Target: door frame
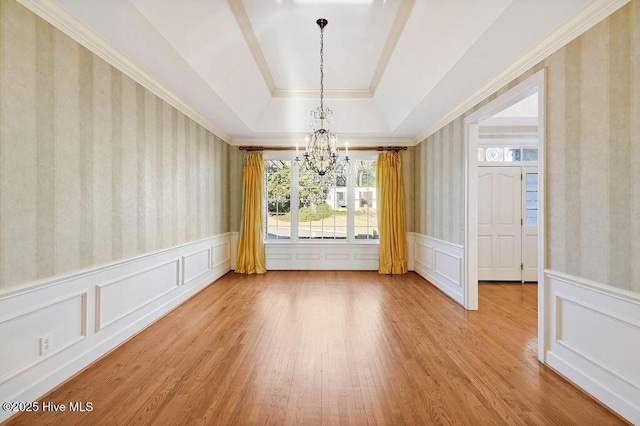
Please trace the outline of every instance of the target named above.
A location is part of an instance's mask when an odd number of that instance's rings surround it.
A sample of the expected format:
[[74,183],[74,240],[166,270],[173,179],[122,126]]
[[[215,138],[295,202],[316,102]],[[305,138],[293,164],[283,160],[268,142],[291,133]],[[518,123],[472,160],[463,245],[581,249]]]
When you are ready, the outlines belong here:
[[544,68],[468,116],[464,120],[464,160],[465,164],[464,237],[464,270],[463,275],[464,307],[469,310],[478,310],[478,304],[478,161],[477,156],[479,135],[478,130],[480,121],[486,119],[537,92],[538,96],[538,181],[539,188],[538,221],[538,359],[544,363],[544,343],[545,339],[544,326],[545,311],[544,284],[544,272],[546,263],[545,250],[545,154],[546,116],[545,112],[546,98],[546,71]]

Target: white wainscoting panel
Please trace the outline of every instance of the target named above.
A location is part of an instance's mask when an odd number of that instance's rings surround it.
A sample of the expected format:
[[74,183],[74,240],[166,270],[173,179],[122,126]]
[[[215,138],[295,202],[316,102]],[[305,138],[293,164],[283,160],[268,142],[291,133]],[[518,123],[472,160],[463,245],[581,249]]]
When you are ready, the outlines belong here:
[[[21,310],[0,319],[0,361],[0,384],[1,384],[39,362],[41,358],[52,356],[80,341],[86,336],[87,290],[64,296],[57,299],[34,306],[28,306]],[[52,335],[50,352],[44,354],[40,354],[40,338],[46,335]]]
[[222,264],[229,263],[231,259],[230,256],[231,251],[230,247],[230,243],[228,240],[219,243],[211,247],[211,268],[214,269],[220,267]]
[[413,233],[414,247],[413,251],[415,257],[413,260],[415,271],[433,284],[461,305],[464,303],[464,294],[462,284],[463,258],[464,252],[462,246],[430,237],[425,235]]
[[[0,291],[0,401],[35,401],[47,392],[158,319],[207,286],[230,270],[233,232],[217,236],[113,263],[39,281],[15,288]],[[44,354],[40,354],[40,338],[51,335],[51,349]],[[0,411],[0,423],[14,413]]]
[[581,278],[548,270],[545,273],[545,295],[548,317],[545,321],[548,340],[545,344],[545,358],[548,365],[555,369],[634,424],[640,424],[640,295]]
[[172,291],[177,290],[180,284],[179,277],[179,259],[173,259],[146,269],[105,283],[96,284],[96,332],[108,326]]
[[183,285],[187,285],[210,270],[212,261],[211,256],[211,247],[207,247],[207,248],[182,256],[183,274]]
[[265,244],[267,270],[378,270],[379,260],[379,245],[373,243],[349,244],[343,243],[309,242],[286,243],[279,242]]

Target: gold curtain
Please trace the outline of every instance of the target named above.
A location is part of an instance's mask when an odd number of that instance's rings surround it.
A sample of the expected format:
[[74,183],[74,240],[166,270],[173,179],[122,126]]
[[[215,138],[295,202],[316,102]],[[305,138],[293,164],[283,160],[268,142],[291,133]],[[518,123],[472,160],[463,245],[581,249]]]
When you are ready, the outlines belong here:
[[240,235],[238,245],[236,273],[261,274],[266,272],[266,261],[263,237],[263,210],[264,188],[264,162],[261,153],[252,152],[247,154],[247,159],[243,167],[243,205]]
[[398,152],[383,152],[378,155],[376,172],[378,215],[378,224],[380,236],[379,257],[379,274],[403,274],[408,272],[407,259],[407,250],[405,224],[405,209],[403,184],[401,172],[401,161]]

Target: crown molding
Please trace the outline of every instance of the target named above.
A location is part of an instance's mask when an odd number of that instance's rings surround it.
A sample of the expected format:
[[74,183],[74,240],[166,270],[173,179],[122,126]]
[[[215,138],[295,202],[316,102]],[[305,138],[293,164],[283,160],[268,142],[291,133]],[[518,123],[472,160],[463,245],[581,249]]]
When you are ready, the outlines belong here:
[[209,120],[186,103],[146,71],[131,61],[123,54],[72,14],[52,0],[16,0],[22,5],[89,50],[180,111],[225,141],[232,140],[231,136],[216,126]]
[[[302,147],[304,144],[304,136],[302,135],[299,137],[267,138],[233,138],[229,144],[233,146],[253,146],[276,147],[289,146],[293,147],[297,144]],[[350,147],[367,147],[390,146],[415,146],[414,138],[362,138],[354,137],[352,138],[341,138],[343,142],[348,142]]]
[[462,115],[491,95],[558,50],[597,24],[628,3],[631,0],[593,0],[533,47],[485,83],[441,118],[415,137],[415,144],[420,143],[446,125]]
[[[369,89],[324,89],[324,98],[371,98],[374,96]],[[319,89],[282,89],[276,88],[272,94],[273,98],[311,98],[316,99],[320,97],[320,93]]]
[[413,10],[416,0],[402,0],[399,6],[390,31],[380,57],[369,86],[369,92],[374,95],[382,78],[393,53],[409,19]]
[[272,95],[276,90],[276,86],[271,73],[252,26],[243,4],[241,0],[227,0],[228,5],[237,22],[243,36],[258,67],[269,90]]

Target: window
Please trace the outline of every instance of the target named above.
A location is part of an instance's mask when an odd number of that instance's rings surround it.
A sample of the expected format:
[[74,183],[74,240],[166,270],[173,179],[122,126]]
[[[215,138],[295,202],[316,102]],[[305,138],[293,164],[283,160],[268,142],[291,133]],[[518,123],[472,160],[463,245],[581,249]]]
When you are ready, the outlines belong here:
[[298,186],[298,239],[347,239],[347,206],[340,206],[337,195],[342,193],[341,198],[345,198],[346,187],[338,187],[338,182],[346,181],[346,175],[338,175],[334,182],[316,182],[314,173],[300,170]]
[[270,241],[279,240],[302,241],[320,240],[352,242],[366,240],[375,240],[379,238],[377,223],[376,194],[376,154],[359,152],[351,156],[349,169],[339,174],[334,181],[321,181],[312,173],[297,169],[291,157],[281,152],[266,152],[265,157],[265,240]]
[[355,230],[355,238],[359,240],[364,239],[378,239],[377,217],[376,184],[375,180],[376,174],[376,161],[363,161],[355,161],[355,168],[356,170],[354,183],[356,196],[356,210],[354,214]]
[[537,161],[538,157],[538,148],[502,147],[497,146],[495,147],[487,146],[487,147],[478,147],[478,162],[506,162]]
[[526,217],[525,222],[526,226],[537,226],[538,216],[538,173],[525,173],[525,186],[526,192],[525,197]]
[[289,189],[291,173],[291,161],[287,160],[265,160],[265,207],[266,216],[265,220],[266,228],[266,239],[290,239],[291,234],[290,211],[291,198]]

